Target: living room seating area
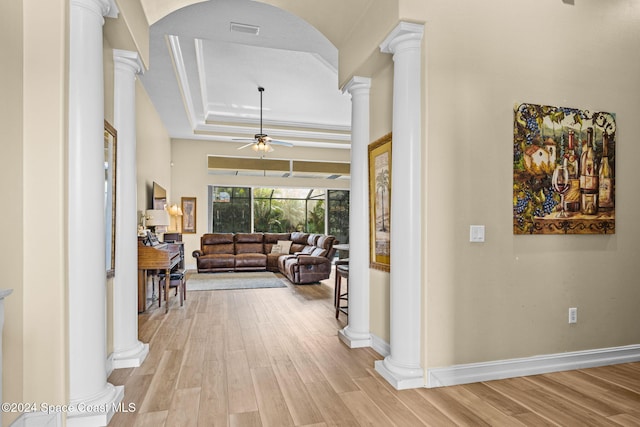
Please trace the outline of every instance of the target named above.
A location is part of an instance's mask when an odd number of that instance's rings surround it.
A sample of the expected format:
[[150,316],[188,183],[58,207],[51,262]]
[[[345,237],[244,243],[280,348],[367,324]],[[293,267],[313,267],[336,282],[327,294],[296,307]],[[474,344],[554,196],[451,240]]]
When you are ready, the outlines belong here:
[[303,284],[314,283],[329,278],[331,273],[331,261],[335,252],[333,245],[337,242],[334,236],[329,235],[294,232],[292,233],[210,233],[202,235],[200,250],[195,250],[192,254],[196,259],[198,273],[240,271],[258,271],[263,270],[282,273],[294,284]]

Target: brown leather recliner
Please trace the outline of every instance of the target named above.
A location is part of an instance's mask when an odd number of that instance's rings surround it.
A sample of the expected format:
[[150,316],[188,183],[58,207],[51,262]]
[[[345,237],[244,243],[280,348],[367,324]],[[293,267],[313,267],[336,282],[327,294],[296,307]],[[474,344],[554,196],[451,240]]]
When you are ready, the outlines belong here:
[[194,251],[192,255],[196,258],[198,272],[235,271],[234,235],[231,233],[215,233],[213,234],[204,234],[201,238],[201,249]]
[[317,282],[329,278],[331,271],[331,260],[335,251],[333,247],[335,240],[335,236],[319,235],[309,235],[307,243],[313,243],[313,245],[306,244],[301,251],[293,255],[280,257],[278,261],[279,271],[287,277],[292,282],[296,284],[304,284]]

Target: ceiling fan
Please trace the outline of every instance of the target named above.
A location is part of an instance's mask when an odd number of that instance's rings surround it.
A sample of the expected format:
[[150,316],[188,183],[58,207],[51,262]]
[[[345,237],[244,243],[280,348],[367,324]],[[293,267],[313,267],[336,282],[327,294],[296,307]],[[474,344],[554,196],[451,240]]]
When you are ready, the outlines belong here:
[[294,145],[288,142],[275,140],[269,137],[267,134],[263,133],[262,116],[263,111],[262,104],[262,96],[264,91],[264,87],[257,87],[260,94],[260,133],[254,135],[254,139],[242,138],[234,138],[234,140],[241,141],[251,141],[251,142],[238,148],[238,150],[250,147],[256,152],[260,151],[265,153],[274,151],[272,145],[278,145],[290,147]]

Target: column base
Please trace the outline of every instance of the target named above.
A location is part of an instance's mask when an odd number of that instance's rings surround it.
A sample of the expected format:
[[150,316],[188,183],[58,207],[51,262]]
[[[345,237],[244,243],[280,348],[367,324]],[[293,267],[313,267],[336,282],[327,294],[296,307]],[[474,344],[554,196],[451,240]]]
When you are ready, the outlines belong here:
[[397,390],[401,390],[425,387],[424,370],[419,367],[405,367],[396,365],[388,355],[384,360],[375,362],[375,370],[388,382]]
[[149,344],[139,342],[139,340],[133,349],[113,353],[113,360],[112,365],[114,369],[126,368],[139,367],[146,358],[149,352]]
[[338,331],[338,336],[340,340],[350,348],[357,348],[370,347],[372,342],[370,334],[366,333],[355,333],[347,326],[343,329]]
[[100,426],[107,426],[109,422],[115,413],[122,410],[122,401],[124,397],[124,386],[114,386],[107,382],[105,388],[99,396],[85,400],[78,400],[71,402],[69,406],[73,408],[67,415],[67,427],[73,427]]

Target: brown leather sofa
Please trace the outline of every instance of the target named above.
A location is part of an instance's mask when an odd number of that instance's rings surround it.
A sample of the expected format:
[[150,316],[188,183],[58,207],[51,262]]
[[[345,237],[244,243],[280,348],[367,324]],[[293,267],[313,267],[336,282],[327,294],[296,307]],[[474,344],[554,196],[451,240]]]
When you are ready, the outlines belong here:
[[[331,270],[331,260],[335,252],[333,245],[337,242],[334,236],[296,232],[292,233],[216,233],[204,234],[201,238],[201,248],[192,253],[197,262],[198,273],[228,271],[257,271],[264,270],[283,273],[292,283],[299,284],[313,283],[329,278]],[[271,253],[273,246],[280,241],[291,242],[290,250],[286,253]]]

